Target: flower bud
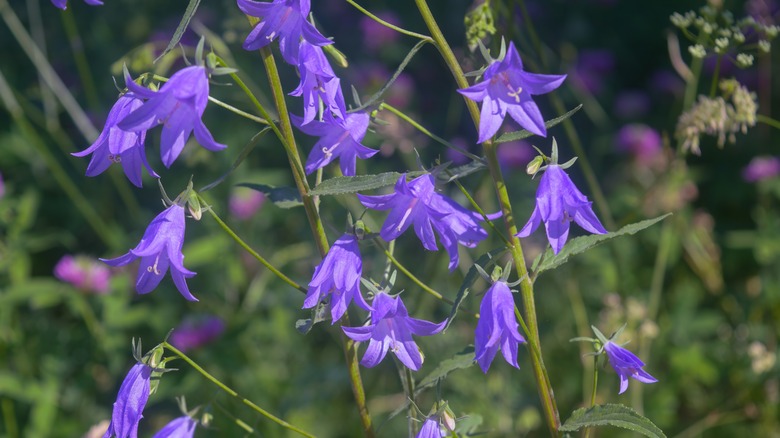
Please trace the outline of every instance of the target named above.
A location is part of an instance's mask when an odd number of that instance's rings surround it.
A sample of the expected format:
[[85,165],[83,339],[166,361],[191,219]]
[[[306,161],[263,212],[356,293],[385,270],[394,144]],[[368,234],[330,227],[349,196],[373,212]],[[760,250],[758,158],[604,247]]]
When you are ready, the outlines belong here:
[[537,156],[527,165],[526,169],[526,173],[529,175],[535,175],[543,164],[545,159],[541,156]]

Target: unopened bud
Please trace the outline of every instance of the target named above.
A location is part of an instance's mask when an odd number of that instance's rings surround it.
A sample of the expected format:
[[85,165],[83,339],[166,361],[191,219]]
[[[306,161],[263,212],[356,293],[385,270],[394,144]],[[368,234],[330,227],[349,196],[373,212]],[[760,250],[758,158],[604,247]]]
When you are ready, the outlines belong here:
[[543,164],[545,159],[541,156],[537,156],[527,165],[526,169],[526,173],[529,175],[535,175]]

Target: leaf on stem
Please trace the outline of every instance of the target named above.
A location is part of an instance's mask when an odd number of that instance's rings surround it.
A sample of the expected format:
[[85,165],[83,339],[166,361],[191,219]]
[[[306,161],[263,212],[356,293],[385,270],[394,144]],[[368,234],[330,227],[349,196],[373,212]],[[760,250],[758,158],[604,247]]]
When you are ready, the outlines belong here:
[[165,49],[154,61],[154,64],[172,50],[180,41],[200,3],[200,0],[190,0],[183,16],[172,38]]
[[419,395],[423,390],[431,386],[435,385],[437,381],[445,378],[449,373],[458,369],[468,368],[474,364],[475,351],[473,346],[470,346],[457,353],[451,358],[441,361],[437,367],[430,373],[420,380],[415,389],[415,396]]
[[[502,143],[520,140],[536,135],[526,130],[521,130],[505,133],[503,134],[494,141],[494,143]],[[545,127],[548,129],[557,125],[570,117],[580,110],[584,106],[581,104],[563,115],[545,122]]]
[[446,332],[454,319],[462,302],[468,295],[472,286],[477,279],[481,277],[477,265],[487,272],[488,265],[495,262],[496,258],[508,250],[505,248],[498,248],[487,253],[478,258],[474,265],[469,270],[459,290],[446,325],[442,332]]
[[267,195],[269,200],[280,208],[287,209],[304,205],[303,204],[299,193],[295,188],[289,187],[276,187],[264,184],[242,183],[237,186],[246,187],[261,192]]
[[666,438],[666,434],[648,419],[630,408],[621,404],[607,404],[605,405],[598,405],[588,408],[582,408],[574,411],[571,417],[563,424],[559,430],[561,432],[575,432],[582,428],[587,427],[605,426],[607,425],[626,429],[654,438]]

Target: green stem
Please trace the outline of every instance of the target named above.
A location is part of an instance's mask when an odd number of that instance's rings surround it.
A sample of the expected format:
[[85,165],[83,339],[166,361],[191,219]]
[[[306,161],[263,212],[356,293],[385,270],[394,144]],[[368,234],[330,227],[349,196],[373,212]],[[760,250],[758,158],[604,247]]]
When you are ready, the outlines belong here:
[[[598,367],[597,363],[598,359],[598,356],[594,356],[594,364],[593,369],[594,367],[593,380],[593,387],[591,395],[590,403],[590,407],[595,406],[596,397],[597,393],[598,375]],[[592,428],[588,426],[585,430],[585,438],[589,438],[591,433]]]
[[14,407],[14,403],[11,398],[3,397],[1,404],[5,427],[5,432],[9,438],[16,438],[20,436]]
[[381,19],[364,8],[358,4],[353,0],[347,0],[347,2],[364,14],[384,26],[403,34],[424,40],[429,42],[433,42],[432,38],[429,36],[406,30]]
[[408,436],[410,437],[415,436],[417,432],[416,427],[418,421],[417,419],[416,404],[414,395],[415,393],[415,384],[414,377],[411,370],[396,360],[396,364],[399,370],[402,383],[407,399],[409,402],[407,412]]
[[275,416],[239,394],[235,391],[217,379],[178,349],[167,342],[163,342],[162,346],[183,360],[211,382],[230,395],[238,399],[244,404],[265,417],[272,421],[289,430],[296,432],[304,437],[314,438],[315,436]]
[[[533,291],[533,286],[529,278],[521,244],[519,238],[515,236],[517,231],[507,190],[500,168],[496,152],[496,145],[489,141],[483,144],[489,168],[510,240],[512,244],[510,248],[518,277],[523,279],[521,283],[521,294],[525,311],[525,323],[527,323],[528,343],[534,354],[531,355],[535,378],[549,430],[552,436],[557,437],[560,424],[560,420],[551,385],[542,359]],[[459,88],[468,88],[468,83],[456,58],[438,26],[425,0],[415,0],[416,5],[432,36],[438,49],[451,72]],[[480,114],[476,102],[464,97],[465,103],[476,127],[478,127]]]
[[[703,64],[703,58],[697,57],[693,57],[690,70],[692,74],[686,85],[682,110],[685,112],[693,106],[698,89],[698,82],[700,77]],[[702,44],[707,38],[707,34],[703,32],[697,37],[697,44]]]
[[79,35],[78,28],[71,9],[67,9],[64,13],[61,14],[65,32],[71,47],[81,82],[85,92],[87,101],[90,107],[95,108],[99,107],[99,101],[98,94],[95,88],[95,83],[84,49],[84,43]]
[[764,115],[758,114],[756,117],[757,122],[763,123],[777,129],[780,129],[780,121],[774,119],[770,117]]
[[709,98],[714,98],[716,93],[720,70],[721,64],[722,56],[718,55],[715,66],[709,93]]
[[[242,239],[214,212],[213,208],[209,208],[208,212],[225,232],[237,243],[264,266],[283,281],[292,287],[306,294],[307,289],[298,284],[277,269],[258,253],[253,249]],[[207,201],[198,193],[198,197],[201,203],[208,205]]]

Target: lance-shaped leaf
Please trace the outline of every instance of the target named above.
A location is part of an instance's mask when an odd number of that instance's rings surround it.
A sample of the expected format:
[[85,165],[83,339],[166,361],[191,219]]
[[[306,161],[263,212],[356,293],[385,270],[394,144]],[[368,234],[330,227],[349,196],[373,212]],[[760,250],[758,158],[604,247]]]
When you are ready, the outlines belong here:
[[276,205],[281,208],[287,209],[304,205],[303,204],[300,195],[297,190],[291,187],[276,187],[264,184],[242,183],[237,186],[245,187],[262,192],[267,195],[270,200]]
[[154,61],[155,63],[177,46],[188,26],[200,3],[200,0],[190,0],[179,24],[172,38],[164,50]]
[[[516,131],[505,133],[498,137],[493,143],[502,143],[520,140],[536,135],[528,130],[519,130],[521,131]],[[581,104],[563,115],[545,122],[545,127],[548,129],[557,125],[569,118],[581,109],[583,105]]]
[[626,406],[619,404],[608,404],[594,406],[590,408],[583,408],[576,410],[568,420],[563,424],[559,430],[561,432],[575,432],[585,427],[607,426],[607,425],[630,430],[652,438],[664,438],[667,436],[655,424],[632,409]]
[[425,389],[436,384],[437,381],[446,377],[449,373],[458,369],[463,369],[474,365],[474,358],[475,356],[474,347],[469,346],[454,355],[452,358],[441,361],[437,367],[430,373],[423,378],[417,385],[415,391],[415,395],[418,395]]
[[[335,195],[341,195],[351,193],[355,193],[394,185],[402,174],[395,172],[388,172],[379,174],[369,175],[334,177],[323,181],[308,193],[312,196]],[[412,177],[421,175],[425,172],[418,171],[406,173]]]

